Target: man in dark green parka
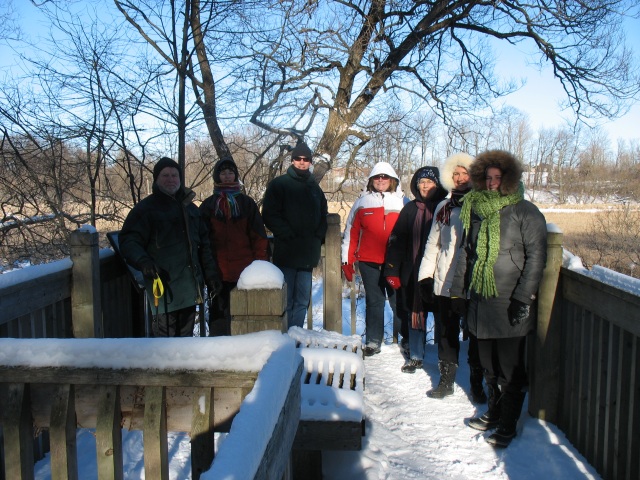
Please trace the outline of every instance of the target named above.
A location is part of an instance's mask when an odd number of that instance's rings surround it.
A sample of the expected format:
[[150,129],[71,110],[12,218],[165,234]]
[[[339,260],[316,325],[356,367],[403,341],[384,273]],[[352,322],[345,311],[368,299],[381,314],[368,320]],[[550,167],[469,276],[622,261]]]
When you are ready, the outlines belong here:
[[[170,158],[163,157],[154,166],[152,194],[141,201],[129,212],[119,235],[120,250],[127,263],[140,270],[144,276],[147,295],[154,314],[153,335],[163,337],[192,336],[197,304],[203,303],[203,287],[206,282],[210,294],[218,291],[221,285],[217,265],[211,251],[206,224],[202,221],[198,208],[191,202],[196,194],[183,186],[182,174],[178,164]],[[164,291],[156,302],[153,286],[156,277],[161,280]],[[156,295],[160,293],[156,287]]]
[[287,312],[288,326],[303,326],[306,312],[310,303],[312,280],[311,276],[312,270],[319,262],[321,245],[324,241],[327,228],[327,202],[323,192],[311,173],[310,168],[313,154],[308,146],[303,142],[299,142],[291,151],[292,163],[286,173],[272,180],[267,187],[263,203],[263,220],[268,229],[273,233],[274,241],[273,263],[283,271],[287,288]]

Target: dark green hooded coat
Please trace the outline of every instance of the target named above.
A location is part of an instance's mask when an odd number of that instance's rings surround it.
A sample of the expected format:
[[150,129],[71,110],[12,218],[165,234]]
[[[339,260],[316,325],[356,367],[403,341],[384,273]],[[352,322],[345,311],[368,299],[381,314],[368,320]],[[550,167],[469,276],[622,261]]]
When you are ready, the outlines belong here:
[[[171,312],[201,303],[204,281],[215,278],[217,274],[217,266],[211,251],[206,224],[202,219],[199,210],[192,202],[194,196],[193,192],[181,186],[174,197],[163,193],[154,182],[153,193],[138,203],[129,213],[119,235],[120,250],[127,262],[135,268],[140,269],[140,264],[152,259],[159,271],[166,292],[159,302],[157,313],[162,314],[166,311]],[[149,301],[155,314],[154,299],[152,291],[153,280],[145,278],[145,285]]]
[[274,234],[274,243],[273,262],[276,266],[294,268],[312,269],[319,263],[321,245],[324,241],[327,228],[327,215],[328,209],[325,195],[312,175],[301,177],[291,165],[286,173],[276,178],[269,183],[264,197],[262,214],[265,225]]
[[[465,298],[469,292],[470,299],[467,317],[468,330],[479,339],[520,337],[526,335],[535,328],[536,317],[533,312],[526,320],[516,325],[510,325],[508,307],[513,299],[529,305],[534,303],[546,262],[547,246],[547,231],[545,217],[534,204],[524,199],[513,205],[507,205],[500,210],[500,240],[498,257],[493,268],[498,297],[483,297],[468,286],[477,258],[476,251],[478,235],[483,221],[472,209],[470,230],[466,234],[465,239],[460,250],[455,274],[450,295]],[[474,190],[486,190],[485,177],[488,167],[498,167],[502,172],[502,182],[499,190],[501,194],[508,195],[517,192],[521,179],[522,167],[511,153],[496,150],[485,152],[477,156],[469,170]]]

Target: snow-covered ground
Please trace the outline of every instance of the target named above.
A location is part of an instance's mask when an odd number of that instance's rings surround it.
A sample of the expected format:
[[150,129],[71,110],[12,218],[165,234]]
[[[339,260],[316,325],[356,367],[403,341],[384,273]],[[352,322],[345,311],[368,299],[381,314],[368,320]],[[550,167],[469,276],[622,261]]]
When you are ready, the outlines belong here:
[[484,441],[486,434],[465,426],[470,417],[483,413],[486,406],[473,404],[469,397],[469,370],[466,360],[468,342],[462,342],[455,394],[442,400],[428,398],[424,393],[438,382],[437,361],[437,347],[431,343],[427,348],[424,368],[413,374],[400,373],[403,360],[397,345],[383,346],[381,354],[365,359],[366,381],[365,399],[366,431],[361,452],[328,452],[323,455],[323,467],[325,478],[334,480],[429,479],[552,479],[556,478],[573,479],[601,478],[597,473],[575,449],[556,426],[530,417],[526,412],[526,402],[518,428],[518,436],[506,450],[495,449]]
[[[485,406],[472,404],[469,398],[469,371],[466,362],[467,342],[462,343],[455,395],[442,400],[428,398],[425,394],[438,380],[437,363],[437,348],[429,337],[423,368],[413,375],[399,372],[404,360],[397,346],[391,344],[391,311],[387,304],[385,335],[388,341],[380,354],[365,359],[366,386],[364,408],[366,432],[360,452],[326,452],[322,460],[326,479],[372,480],[383,479],[476,479],[601,478],[568,441],[563,433],[553,425],[529,417],[525,401],[516,439],[506,450],[496,450],[484,441],[486,434],[467,427],[468,419],[483,412]],[[18,349],[14,341],[0,345],[0,355],[2,362],[23,361],[34,364],[38,358],[47,364],[54,359],[61,364],[75,364],[82,360],[105,366],[104,357],[118,363],[160,366],[179,357],[192,368],[201,368],[204,362],[216,368],[230,368],[231,356],[243,355],[245,368],[260,368],[267,356],[242,354],[234,344],[240,338],[219,339],[220,347],[207,352],[207,339],[173,339],[171,355],[153,355],[159,350],[167,354],[167,344],[154,346],[154,342],[167,342],[171,339],[151,339],[145,350],[135,345],[137,339],[125,340],[132,343],[118,354],[92,355],[100,348],[109,348],[110,340],[88,340],[84,349],[71,352],[61,344],[57,354],[41,355],[36,347]],[[564,266],[639,295],[640,281],[600,267],[588,271],[583,268],[580,259],[565,251]],[[190,479],[190,444],[187,434],[173,433],[169,436],[170,479]],[[142,432],[122,430],[126,479],[144,479]],[[82,428],[78,433],[79,479],[97,478],[94,432]],[[254,450],[244,451],[244,445],[217,457],[228,465],[241,464],[258,455]],[[321,330],[322,308],[322,284],[317,280],[313,285],[314,330]],[[356,335],[362,335],[364,328],[364,299],[360,287],[356,311]],[[50,479],[49,456],[36,464],[36,480]],[[346,290],[343,302],[343,333],[350,334],[350,303]],[[263,278],[275,272],[273,265],[264,262],[254,265],[258,273],[250,278]],[[263,333],[274,337],[265,342],[259,335],[251,341],[280,348],[281,338],[276,332]],[[274,417],[273,411],[257,411],[242,425],[251,430],[251,418]],[[278,289],[283,281],[278,274],[267,284]],[[220,434],[217,440],[223,451],[227,438]],[[242,476],[228,475],[219,478],[243,480]],[[49,340],[52,347],[66,340]],[[429,316],[427,328],[432,328],[433,318]],[[28,268],[21,275],[37,271]],[[255,388],[253,394],[265,389]],[[254,345],[253,352],[260,350]]]
[[[437,364],[437,347],[430,342],[426,351],[424,368],[412,375],[399,372],[404,360],[396,344],[384,345],[380,354],[365,359],[366,378],[365,401],[366,432],[361,452],[325,452],[323,459],[324,478],[337,480],[422,479],[532,479],[549,478],[578,479],[601,478],[568,441],[563,433],[554,425],[531,418],[526,412],[526,401],[518,428],[518,436],[506,450],[496,450],[484,441],[486,434],[467,427],[468,419],[483,412],[484,406],[473,404],[469,398],[469,370],[466,362],[467,342],[462,343],[455,395],[442,400],[428,398],[424,393],[438,381]],[[172,433],[169,439],[170,479],[190,479],[189,439],[187,435]],[[124,462],[127,479],[144,479],[142,433],[123,431]],[[78,430],[79,478],[87,479],[96,478],[95,439],[91,430]],[[314,329],[321,329],[322,288],[320,282],[315,282],[313,292],[314,312]],[[36,465],[36,480],[50,479],[48,456]],[[357,305],[357,333],[361,335],[363,329],[364,299],[360,298]],[[346,297],[343,303],[345,333],[349,333],[349,301]],[[387,305],[387,335],[390,339],[390,310]],[[226,476],[230,479],[245,480],[236,476]],[[237,460],[240,464],[245,459],[239,455]]]

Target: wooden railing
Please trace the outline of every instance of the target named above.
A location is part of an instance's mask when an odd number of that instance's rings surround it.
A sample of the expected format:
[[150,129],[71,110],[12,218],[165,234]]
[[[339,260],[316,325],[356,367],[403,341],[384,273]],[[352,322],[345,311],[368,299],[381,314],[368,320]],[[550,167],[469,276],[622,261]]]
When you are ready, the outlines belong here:
[[[528,343],[530,384],[529,414],[556,424],[604,478],[640,478],[640,374],[640,298],[562,267],[562,233],[550,232],[547,265],[539,292],[537,328]],[[62,268],[46,267],[42,276],[36,278],[32,275],[22,282],[4,283],[0,290],[0,336],[20,337],[85,336],[92,332],[115,336],[130,336],[132,313],[140,310],[122,261],[112,256],[104,256],[96,262],[96,242],[83,240],[74,247],[85,253]],[[342,332],[342,281],[340,275],[340,226],[337,216],[330,216],[321,269],[324,281],[324,328]],[[84,277],[72,270],[83,264],[78,258],[92,258],[91,264],[99,263],[100,276]],[[351,334],[355,333],[354,299],[352,294]],[[79,293],[85,285],[91,285],[90,291],[73,299],[74,291]],[[102,306],[98,309],[86,298],[92,298]],[[71,282],[78,275],[83,280]]]
[[144,336],[143,299],[136,292],[123,261],[110,250],[98,251],[98,234],[94,232],[75,231],[70,238],[71,258],[32,267],[2,275],[2,286],[0,290],[0,337],[23,338],[118,338]]
[[[69,365],[61,366],[28,366],[0,365],[0,403],[2,407],[0,417],[4,431],[5,479],[30,479],[34,478],[33,439],[34,429],[47,428],[50,432],[52,478],[78,478],[76,446],[76,425],[95,429],[98,479],[123,479],[123,458],[121,428],[144,431],[144,465],[146,478],[168,479],[167,433],[171,431],[190,432],[192,478],[197,479],[210,468],[214,459],[214,432],[232,430],[220,449],[233,443],[245,445],[247,459],[263,452],[260,462],[242,478],[282,479],[289,467],[291,449],[300,417],[300,380],[303,362],[296,353],[293,341],[274,351],[261,372],[247,372],[181,368],[179,360],[174,360],[172,368],[155,369],[139,366],[132,360],[132,365],[122,368],[95,368]],[[277,423],[260,436],[268,440],[269,444],[261,445],[251,430],[242,438],[231,441],[231,435],[244,435],[233,432],[232,422],[244,398],[249,394],[260,375],[270,375],[266,382],[279,375],[284,378],[280,389],[281,403]],[[38,340],[1,340],[0,347],[17,351],[22,348],[38,349],[40,358],[55,358],[57,349],[64,348],[72,352],[80,343],[90,341],[97,358],[110,357],[132,346],[128,340],[110,340],[105,349],[97,340],[67,339],[63,345]],[[252,400],[252,408],[272,408],[276,402],[265,396],[271,393],[263,388]],[[164,348],[157,340],[176,343],[174,339],[136,339],[137,349]],[[274,356],[273,373],[265,374]],[[292,365],[289,372],[282,364]],[[202,339],[210,343],[217,339]]]
[[[530,344],[532,355],[530,371],[531,382],[529,410],[533,416],[556,424],[579,451],[604,479],[623,479],[632,480],[640,477],[640,297],[563,267],[557,282],[548,281],[542,285],[553,293],[552,302],[541,306],[537,331]],[[550,242],[550,264],[557,263],[562,252],[558,241]]]

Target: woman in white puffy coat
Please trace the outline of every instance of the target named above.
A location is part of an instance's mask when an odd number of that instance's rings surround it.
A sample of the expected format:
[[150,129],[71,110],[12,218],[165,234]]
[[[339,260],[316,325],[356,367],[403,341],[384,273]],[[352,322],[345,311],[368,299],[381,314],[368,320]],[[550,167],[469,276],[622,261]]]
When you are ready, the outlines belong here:
[[409,201],[402,192],[399,178],[393,167],[388,162],[377,162],[370,173],[366,188],[354,204],[348,216],[342,244],[342,269],[346,279],[351,282],[355,269],[353,264],[358,263],[365,291],[366,346],[363,350],[366,357],[379,353],[384,334],[384,310],[387,297],[394,315],[394,324],[400,323],[396,310],[396,292],[385,282],[384,265],[387,242],[403,206]]
[[[450,290],[455,273],[463,231],[460,215],[461,199],[471,188],[468,169],[474,158],[465,153],[457,153],[446,159],[440,179],[444,187],[450,191],[451,195],[436,207],[434,218],[418,274],[418,278],[423,296],[435,295],[437,311],[434,315],[440,335],[438,343],[439,368],[441,376],[438,386],[426,393],[433,398],[443,398],[453,393],[453,386],[457,369],[460,346],[460,317],[451,310]],[[473,400],[478,403],[486,403],[486,395],[482,387],[483,373],[478,354],[476,337],[470,336],[468,361],[471,373],[471,392]]]

